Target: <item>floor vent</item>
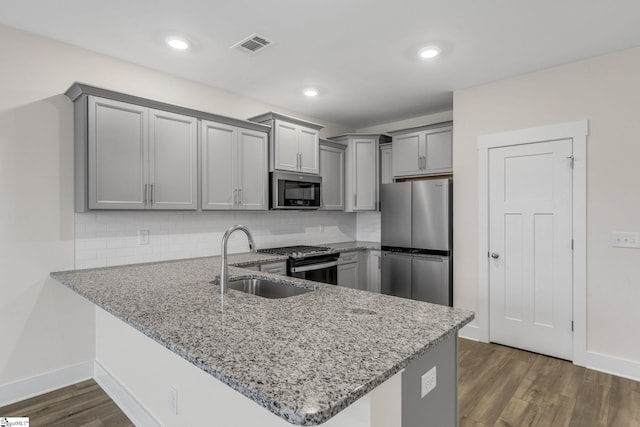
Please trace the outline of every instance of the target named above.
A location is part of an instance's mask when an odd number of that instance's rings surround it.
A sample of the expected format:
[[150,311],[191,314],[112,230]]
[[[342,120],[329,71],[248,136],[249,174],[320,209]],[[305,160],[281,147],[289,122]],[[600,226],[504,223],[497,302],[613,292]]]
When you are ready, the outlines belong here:
[[233,49],[236,49],[248,54],[252,55],[273,44],[273,42],[265,37],[261,35],[257,34],[253,34],[230,47]]

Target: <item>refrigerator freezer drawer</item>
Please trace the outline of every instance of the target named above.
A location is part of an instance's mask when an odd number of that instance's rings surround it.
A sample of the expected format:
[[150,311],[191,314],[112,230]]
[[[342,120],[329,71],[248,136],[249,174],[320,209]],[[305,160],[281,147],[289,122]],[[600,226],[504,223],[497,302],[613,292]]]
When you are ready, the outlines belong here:
[[448,257],[414,255],[412,260],[411,267],[412,289],[411,291],[412,299],[438,304],[451,306],[453,301],[452,288],[452,283],[450,273],[450,261]]
[[412,257],[408,254],[402,254],[390,252],[382,252],[381,263],[381,293],[391,295],[407,298],[411,298],[411,269]]

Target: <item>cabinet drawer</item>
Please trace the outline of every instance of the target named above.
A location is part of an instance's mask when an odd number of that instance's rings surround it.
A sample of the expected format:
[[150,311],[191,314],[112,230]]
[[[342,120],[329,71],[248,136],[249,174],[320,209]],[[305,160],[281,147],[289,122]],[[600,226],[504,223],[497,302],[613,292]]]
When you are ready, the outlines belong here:
[[282,262],[271,263],[267,264],[262,264],[260,267],[260,271],[275,274],[282,275],[286,275],[286,262],[282,261]]
[[353,263],[358,261],[358,251],[353,251],[355,252],[341,253],[339,260],[339,264]]

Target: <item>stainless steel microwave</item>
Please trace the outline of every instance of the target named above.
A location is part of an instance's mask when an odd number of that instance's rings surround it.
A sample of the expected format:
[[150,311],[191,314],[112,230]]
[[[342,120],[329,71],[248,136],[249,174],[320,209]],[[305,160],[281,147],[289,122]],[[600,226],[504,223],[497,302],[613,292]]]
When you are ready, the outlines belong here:
[[317,209],[321,207],[321,186],[322,178],[318,176],[288,172],[275,171],[271,173],[271,188],[270,209],[290,209],[294,210],[309,209]]

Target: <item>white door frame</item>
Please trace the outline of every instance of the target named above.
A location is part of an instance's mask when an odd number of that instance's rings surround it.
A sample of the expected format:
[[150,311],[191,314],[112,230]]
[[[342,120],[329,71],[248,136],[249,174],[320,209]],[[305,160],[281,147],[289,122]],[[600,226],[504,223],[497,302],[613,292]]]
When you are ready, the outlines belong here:
[[586,261],[586,146],[588,131],[588,120],[581,120],[566,123],[479,136],[477,146],[478,150],[479,172],[478,176],[479,186],[479,245],[478,249],[479,263],[478,310],[477,317],[479,326],[475,338],[485,342],[489,342],[489,259],[487,255],[489,248],[489,150],[493,148],[556,140],[572,139],[574,160],[573,179],[573,207],[572,212],[574,245],[573,256],[573,317],[574,323],[573,346],[573,363],[583,366],[587,364]]

